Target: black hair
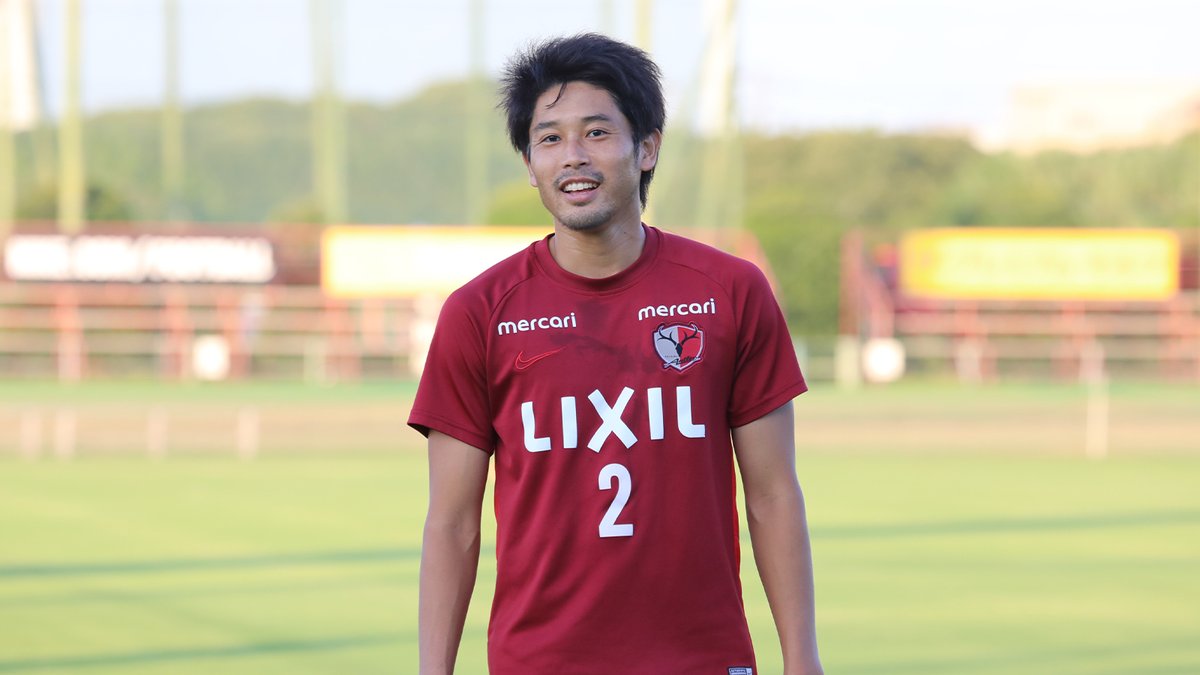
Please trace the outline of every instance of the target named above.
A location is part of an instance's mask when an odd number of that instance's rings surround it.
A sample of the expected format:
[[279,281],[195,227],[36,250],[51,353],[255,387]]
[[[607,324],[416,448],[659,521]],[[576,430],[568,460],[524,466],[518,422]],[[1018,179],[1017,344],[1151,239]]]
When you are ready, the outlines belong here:
[[[578,80],[608,91],[631,125],[635,146],[654,131],[663,132],[666,115],[659,68],[643,50],[599,34],[585,33],[569,37],[561,37],[534,44],[509,60],[502,75],[500,108],[506,113],[508,134],[513,147],[528,159],[530,151],[530,128],[537,99],[550,88]],[[641,173],[639,197],[644,208],[649,186],[654,173],[653,169]]]

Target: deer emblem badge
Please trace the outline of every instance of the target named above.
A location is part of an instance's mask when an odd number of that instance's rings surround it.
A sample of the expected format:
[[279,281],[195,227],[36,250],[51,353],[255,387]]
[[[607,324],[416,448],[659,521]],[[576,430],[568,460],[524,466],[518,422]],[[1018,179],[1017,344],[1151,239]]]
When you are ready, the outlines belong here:
[[662,323],[653,331],[653,340],[656,353],[662,359],[664,368],[673,368],[680,372],[694,365],[701,359],[704,347],[704,331],[695,322],[686,324],[678,323],[668,325]]

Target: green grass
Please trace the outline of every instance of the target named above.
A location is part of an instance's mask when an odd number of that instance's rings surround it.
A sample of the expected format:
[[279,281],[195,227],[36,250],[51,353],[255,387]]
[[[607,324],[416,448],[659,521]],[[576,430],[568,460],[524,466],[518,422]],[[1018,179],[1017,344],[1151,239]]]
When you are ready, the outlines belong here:
[[407,453],[401,458],[255,461],[189,460],[152,463],[141,460],[76,461],[71,463],[7,464],[0,471],[0,528],[6,539],[0,565],[0,672],[178,673],[395,672],[387,664],[401,663],[415,646],[415,627],[410,615],[415,606],[423,480],[419,455]]
[[89,381],[76,384],[65,384],[54,381],[0,380],[0,404],[54,404],[69,403],[82,404],[112,402],[143,403],[175,402],[200,404],[230,401],[244,402],[265,401],[276,403],[311,402],[333,405],[350,401],[357,402],[385,400],[400,403],[410,400],[416,391],[416,381],[380,381],[335,385],[308,384],[289,381],[248,381],[217,383],[194,381],[171,384],[146,380]]
[[[1083,397],[1076,389],[1023,386],[977,390],[918,386],[846,394],[818,389],[798,402],[799,470],[808,500],[817,578],[819,637],[827,673],[954,673],[1188,673],[1200,671],[1200,458],[1194,389],[1133,386],[1112,392],[1114,450],[1106,461],[1087,460],[1073,447],[1060,447],[1074,432]],[[230,453],[155,461],[133,457],[22,460],[0,447],[0,673],[166,674],[415,673],[417,572],[425,492],[425,458],[415,434],[404,434],[393,452],[356,452],[353,437],[336,453],[237,460]],[[63,389],[0,386],[0,403],[90,404],[119,398],[134,404],[170,400],[180,404],[251,399],[305,403],[305,411],[380,403],[394,396],[401,416],[411,385],[315,389],[283,385],[168,389],[132,384]],[[486,617],[495,570],[489,533],[462,649],[459,673],[483,673]],[[776,638],[744,535],[746,604],[763,674],[780,672]],[[1150,446],[1118,445],[1116,440],[1160,430]]]

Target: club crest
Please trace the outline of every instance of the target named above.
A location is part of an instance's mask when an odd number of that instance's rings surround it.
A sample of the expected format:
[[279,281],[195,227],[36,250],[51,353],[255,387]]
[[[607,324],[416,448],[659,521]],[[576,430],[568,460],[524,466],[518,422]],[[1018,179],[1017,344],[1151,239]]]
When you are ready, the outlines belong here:
[[653,332],[653,340],[656,353],[663,362],[663,368],[673,368],[679,371],[685,370],[701,360],[704,348],[704,331],[695,322],[686,324],[660,324]]

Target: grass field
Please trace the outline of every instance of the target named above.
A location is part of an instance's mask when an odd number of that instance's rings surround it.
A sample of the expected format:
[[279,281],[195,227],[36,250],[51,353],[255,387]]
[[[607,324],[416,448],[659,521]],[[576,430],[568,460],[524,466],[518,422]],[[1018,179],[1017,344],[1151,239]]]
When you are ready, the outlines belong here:
[[[974,389],[925,384],[843,393],[817,388],[798,402],[799,469],[808,500],[817,578],[819,635],[827,673],[858,673],[1197,673],[1200,669],[1200,395],[1194,387],[1120,386],[1112,390],[1109,457],[1093,461],[1082,456],[1086,395],[1076,387],[1028,385]],[[84,421],[77,454],[67,461],[48,454],[25,460],[0,434],[0,673],[174,673],[415,673],[417,569],[425,493],[425,462],[419,438],[401,428],[411,384],[323,388],[271,385],[166,388],[134,384],[74,387],[0,383],[0,414],[69,407],[107,417],[134,417],[148,406],[207,414],[214,421],[247,404],[264,407],[263,450],[255,460],[238,460],[230,448],[194,448],[156,460],[87,443]],[[463,645],[459,673],[483,673],[487,606],[495,571],[488,540]],[[746,604],[764,675],[781,671],[771,620],[747,549],[744,559]],[[288,452],[288,436],[267,419],[295,434],[333,424],[341,431],[324,451]],[[120,439],[120,425],[100,430]]]

